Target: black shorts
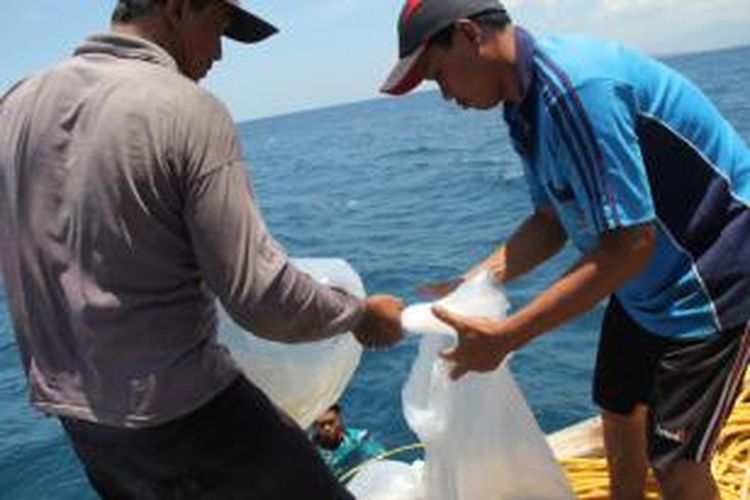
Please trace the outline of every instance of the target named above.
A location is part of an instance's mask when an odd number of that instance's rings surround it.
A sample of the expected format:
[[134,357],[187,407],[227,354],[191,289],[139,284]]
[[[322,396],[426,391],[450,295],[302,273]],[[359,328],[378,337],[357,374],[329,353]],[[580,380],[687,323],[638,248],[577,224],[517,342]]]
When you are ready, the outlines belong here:
[[68,419],[61,420],[93,486],[102,497],[108,499],[183,499],[326,500],[351,500],[355,499],[335,479],[303,431],[283,413],[277,410],[262,392],[241,376],[228,388],[207,404],[191,414],[160,426],[141,429],[114,428]]
[[647,438],[650,462],[655,469],[664,470],[676,461],[683,460],[702,462],[710,461],[718,434],[727,418],[740,391],[744,374],[750,355],[750,330],[745,326],[717,333],[705,338],[695,339],[674,339],[656,335],[640,327],[624,310],[616,299],[612,297],[605,313],[596,364],[593,392],[595,403],[605,410],[622,415],[630,414],[638,402],[648,406]]

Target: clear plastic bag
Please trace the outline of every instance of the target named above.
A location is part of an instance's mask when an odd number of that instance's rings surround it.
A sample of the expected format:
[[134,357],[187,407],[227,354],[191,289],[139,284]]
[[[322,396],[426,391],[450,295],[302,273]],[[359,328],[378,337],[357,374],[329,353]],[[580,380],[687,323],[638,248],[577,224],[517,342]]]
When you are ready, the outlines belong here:
[[[455,332],[432,316],[429,304],[421,304],[407,308],[402,317],[405,329],[424,334],[418,355],[402,394],[405,419],[425,446],[425,464],[421,471],[414,470],[412,478],[419,487],[410,486],[410,500],[560,499],[574,498],[572,492],[544,437],[505,363],[493,372],[486,374],[471,373],[456,382],[449,380],[447,363],[438,356],[438,352],[455,344]],[[481,273],[438,302],[448,309],[461,314],[503,318],[508,306],[503,289],[486,273]],[[405,498],[397,483],[391,485],[385,480],[376,486],[370,480],[371,488],[390,489],[395,498]],[[369,492],[363,491],[357,498],[370,500]]]
[[[339,399],[359,363],[362,351],[361,346],[351,334],[347,334],[317,342],[291,345],[273,342],[257,337],[237,325],[222,309],[219,341],[226,346],[247,377],[267,394],[272,401],[287,412],[302,428],[306,428],[332,404]],[[293,259],[295,265],[323,284],[339,287],[359,297],[364,297],[365,293],[361,279],[346,261],[339,259]]]
[[358,500],[422,500],[423,496],[422,475],[423,462],[417,462],[410,464],[388,460],[383,460],[367,463],[346,486]]

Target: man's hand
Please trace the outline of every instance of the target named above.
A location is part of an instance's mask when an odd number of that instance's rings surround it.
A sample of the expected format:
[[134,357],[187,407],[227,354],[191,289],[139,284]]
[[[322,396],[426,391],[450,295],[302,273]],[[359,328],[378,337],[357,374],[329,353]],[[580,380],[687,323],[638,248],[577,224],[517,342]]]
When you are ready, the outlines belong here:
[[402,300],[396,297],[388,295],[374,295],[366,298],[366,308],[363,318],[358,326],[353,331],[354,337],[366,348],[384,348],[396,343],[403,338],[401,323],[401,313],[404,308],[404,304]]
[[436,317],[453,328],[458,333],[458,344],[453,348],[441,353],[442,358],[453,363],[450,373],[451,379],[457,380],[470,371],[481,372],[489,372],[495,370],[510,352],[517,347],[508,333],[501,333],[501,326],[504,321],[483,317],[470,317],[454,313],[436,305],[432,310]]
[[417,292],[422,296],[432,298],[442,298],[450,293],[463,283],[464,279],[460,277],[449,280],[431,283],[427,283],[419,286]]

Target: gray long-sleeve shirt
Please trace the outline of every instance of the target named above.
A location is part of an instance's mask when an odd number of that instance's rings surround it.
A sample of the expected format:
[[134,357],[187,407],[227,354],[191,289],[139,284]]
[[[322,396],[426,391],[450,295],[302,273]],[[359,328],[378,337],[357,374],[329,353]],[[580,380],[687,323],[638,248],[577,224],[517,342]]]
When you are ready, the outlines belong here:
[[352,329],[360,321],[364,307],[362,301],[341,291],[323,287],[289,264],[283,251],[269,234],[254,200],[233,121],[221,102],[180,74],[172,57],[158,46],[138,38],[109,34],[89,38],[77,49],[74,56],[41,75],[28,79],[0,101],[0,229],[2,264],[22,360],[30,382],[32,402],[42,411],[119,426],[139,427],[159,424],[190,412],[224,389],[240,373],[225,349],[216,343],[216,296],[238,323],[264,337],[287,342],[314,340]]

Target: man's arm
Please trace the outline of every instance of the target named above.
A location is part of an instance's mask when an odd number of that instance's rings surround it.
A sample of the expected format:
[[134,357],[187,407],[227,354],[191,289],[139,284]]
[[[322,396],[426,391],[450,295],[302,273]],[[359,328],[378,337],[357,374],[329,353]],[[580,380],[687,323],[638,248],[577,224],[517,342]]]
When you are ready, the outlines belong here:
[[469,270],[463,277],[469,278],[483,269],[487,269],[491,271],[495,278],[504,283],[512,280],[529,272],[558,253],[567,241],[567,235],[552,208],[548,207],[540,207],[519,226],[504,244],[483,261]]
[[401,337],[400,320],[401,302],[393,297],[381,296],[362,300],[340,290],[324,286],[289,263],[283,250],[267,231],[265,223],[254,200],[242,162],[238,160],[214,169],[194,181],[187,197],[186,219],[194,249],[203,277],[233,318],[245,328],[263,337],[284,342],[304,342],[324,338],[348,331],[354,331],[359,341],[368,346],[378,347],[391,344]]
[[420,288],[420,293],[439,297],[445,295],[454,289],[462,282],[470,278],[482,270],[487,268],[500,282],[507,282],[525,274],[552,257],[559,252],[567,240],[567,235],[551,207],[540,207],[519,226],[508,239],[488,257],[468,270],[459,279],[425,285]]
[[494,370],[510,352],[519,348],[538,336],[588,310],[642,270],[650,258],[655,242],[655,229],[651,223],[610,231],[600,236],[599,245],[575,264],[558,280],[522,309],[504,320],[496,320],[458,315],[441,308],[435,308],[434,312],[439,318],[453,327],[459,334],[458,346],[443,354],[444,358],[455,363],[450,376],[457,378],[470,371],[484,372]]
[[343,291],[321,285],[289,263],[284,251],[267,230],[265,222],[256,203],[234,123],[225,107],[218,100],[198,88],[191,102],[177,109],[174,127],[173,149],[179,155],[172,161],[179,166],[175,184],[180,186],[179,199],[183,201],[183,214],[193,251],[203,279],[238,323],[260,336],[283,342],[301,342],[320,339],[351,330],[365,346],[378,347],[391,344],[401,338],[400,317],[401,301],[392,296],[380,296],[362,300]]

